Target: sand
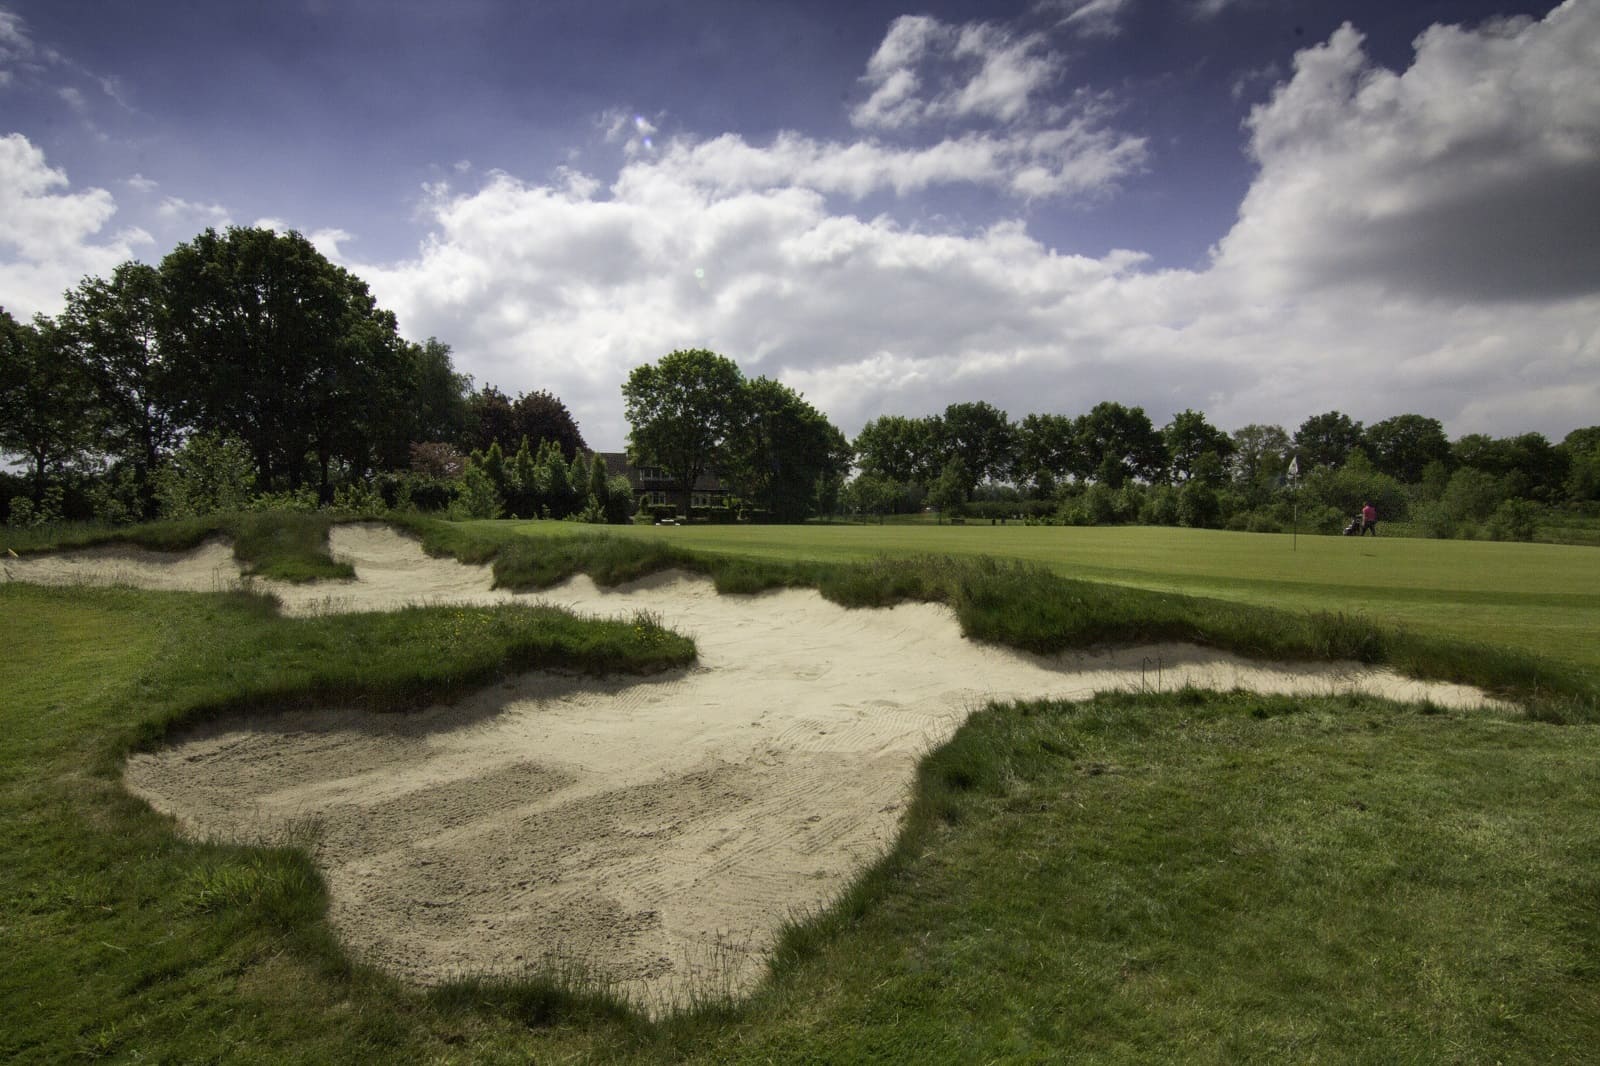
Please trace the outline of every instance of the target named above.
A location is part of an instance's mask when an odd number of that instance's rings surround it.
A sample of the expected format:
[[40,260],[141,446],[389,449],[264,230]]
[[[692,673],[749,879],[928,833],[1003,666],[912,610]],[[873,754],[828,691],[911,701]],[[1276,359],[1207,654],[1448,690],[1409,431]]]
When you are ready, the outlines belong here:
[[[764,973],[766,954],[784,921],[820,910],[893,841],[918,759],[989,701],[1044,697],[1079,699],[1103,689],[1197,686],[1304,694],[1362,692],[1460,707],[1489,703],[1477,689],[1416,681],[1354,664],[1264,664],[1193,646],[1163,645],[1036,657],[965,640],[951,611],[935,604],[846,611],[809,590],[720,597],[705,579],[669,572],[618,590],[601,590],[583,576],[534,596],[491,590],[489,569],[427,558],[414,542],[380,526],[335,528],[333,552],[356,565],[357,579],[301,588],[264,583],[291,613],[386,609],[410,602],[546,601],[599,616],[648,610],[698,643],[696,667],[643,680],[608,680],[530,673],[454,704],[405,715],[377,715],[346,708],[261,716],[205,727],[156,752],[130,757],[125,784],[194,835],[248,840],[309,839],[330,887],[330,920],[355,956],[420,983],[554,966],[578,967],[653,1011],[702,995],[745,993]],[[196,587],[215,588],[218,563],[203,551],[172,562]],[[82,559],[57,571],[81,581],[94,567]],[[111,561],[121,581],[145,572]]]

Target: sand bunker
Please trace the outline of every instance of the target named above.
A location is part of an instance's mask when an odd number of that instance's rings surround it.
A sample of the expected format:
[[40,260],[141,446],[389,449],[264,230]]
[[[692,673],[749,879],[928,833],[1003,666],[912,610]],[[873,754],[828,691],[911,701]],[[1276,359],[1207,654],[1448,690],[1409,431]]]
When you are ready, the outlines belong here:
[[822,909],[895,835],[917,760],[990,700],[1086,697],[1100,689],[1194,685],[1306,694],[1360,691],[1461,707],[1487,702],[1476,689],[1414,681],[1350,664],[1266,665],[1188,646],[1145,647],[1041,658],[967,641],[949,610],[936,604],[845,611],[807,590],[720,597],[705,580],[672,573],[609,592],[580,577],[534,597],[491,591],[487,569],[427,558],[414,542],[378,526],[336,528],[333,549],[357,567],[357,580],[312,587],[272,587],[292,612],[383,609],[409,602],[543,600],[595,615],[649,610],[698,642],[697,667],[646,680],[607,681],[532,673],[453,705],[401,716],[334,708],[210,726],[163,750],[128,760],[127,785],[194,834],[269,840],[314,823],[317,858],[331,885],[331,920],[356,956],[418,981],[577,962],[651,1010],[700,993],[743,992],[760,979],[774,935],[784,919]]
[[180,591],[224,591],[239,585],[240,569],[228,544],[216,539],[185,553],[164,553],[126,546],[92,548],[47,555],[0,556],[0,579],[52,585],[123,585],[150,589]]

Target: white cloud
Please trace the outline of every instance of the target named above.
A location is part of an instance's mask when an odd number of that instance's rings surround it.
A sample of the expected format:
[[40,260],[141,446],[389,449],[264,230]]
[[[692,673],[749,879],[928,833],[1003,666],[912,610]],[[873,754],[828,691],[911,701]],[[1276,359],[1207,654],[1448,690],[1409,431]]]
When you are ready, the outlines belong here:
[[[1115,252],[1099,258],[1055,254],[1013,220],[969,235],[917,232],[888,220],[833,214],[820,193],[796,187],[706,189],[666,165],[636,166],[602,198],[499,174],[476,192],[442,195],[430,204],[435,232],[415,260],[386,266],[354,266],[410,335],[448,338],[462,369],[512,392],[549,387],[570,404],[592,444],[618,447],[624,438],[619,387],[630,369],[678,347],[710,347],[738,360],[748,373],[773,375],[800,389],[849,433],[880,412],[935,412],[956,399],[985,398],[1020,416],[1031,411],[1079,412],[1103,398],[1144,405],[1159,422],[1185,407],[1201,407],[1225,427],[1259,421],[1295,423],[1333,406],[1370,421],[1409,409],[1444,418],[1454,431],[1513,432],[1548,425],[1553,433],[1583,422],[1600,382],[1600,300],[1528,308],[1510,320],[1498,309],[1469,305],[1445,309],[1404,296],[1338,290],[1261,295],[1248,274],[1223,263],[1208,271],[1148,272],[1138,252]],[[1529,395],[1545,396],[1542,417],[1530,407]]]
[[1402,74],[1376,68],[1365,58],[1360,32],[1347,24],[1323,44],[1298,54],[1292,79],[1250,114],[1251,149],[1262,166],[1233,230],[1219,246],[1220,262],[1249,271],[1259,283],[1278,286],[1381,285],[1441,299],[1522,300],[1555,299],[1600,291],[1600,77],[1600,4],[1570,0],[1541,20],[1498,21],[1476,29],[1436,25],[1417,38],[1415,62]]
[[95,187],[76,192],[63,191],[69,185],[66,173],[48,166],[42,152],[20,133],[0,137],[0,288],[8,310],[15,314],[52,313],[59,309],[62,293],[88,275],[108,274],[116,265],[134,257],[135,248],[151,241],[143,230],[129,229],[103,239],[100,234],[117,210],[110,192]]
[[354,235],[341,228],[332,227],[315,229],[308,232],[277,218],[269,217],[262,217],[251,223],[252,228],[270,230],[280,234],[300,232],[312,246],[327,259],[339,264],[343,258],[342,244],[355,239]]
[[901,16],[892,23],[883,42],[869,61],[863,80],[872,90],[867,100],[854,109],[850,118],[858,128],[900,130],[939,120],[990,120],[1010,124],[1032,114],[1041,95],[1059,80],[1064,65],[1041,34],[1018,35],[991,23],[945,24],[930,16]]
[[[1501,219],[1538,219],[1533,200],[1564,167],[1587,168],[1596,118],[1587,14],[1568,5],[1543,22],[1428,31],[1404,74],[1370,70],[1353,29],[1298,57],[1295,75],[1250,121],[1259,170],[1236,226],[1205,271],[1151,271],[1136,251],[1088,257],[1057,254],[1011,220],[971,233],[929,232],[835,211],[833,198],[957,181],[1013,191],[1097,188],[1132,164],[1103,148],[1124,143],[1094,119],[959,133],[922,147],[819,141],[791,132],[758,146],[736,136],[674,139],[651,154],[629,157],[610,186],[570,169],[541,185],[498,173],[473,192],[435,188],[426,206],[433,233],[412,261],[357,269],[410,335],[448,338],[463,369],[512,392],[548,387],[568,401],[593,444],[616,447],[624,439],[619,385],[631,368],[677,347],[706,346],[801,389],[849,433],[882,412],[935,412],[954,400],[984,398],[1012,412],[1078,412],[1105,398],[1143,405],[1159,423],[1185,407],[1202,407],[1223,427],[1261,420],[1289,425],[1334,407],[1370,422],[1408,409],[1443,419],[1452,432],[1564,432],[1600,410],[1600,287],[1583,280],[1590,251],[1540,229],[1568,257],[1543,269],[1563,283],[1532,292],[1526,277],[1506,289],[1490,245],[1515,262],[1521,254]],[[954,106],[953,83],[935,86],[922,71],[928,53],[955,54],[957,31],[932,19],[897,19],[869,65],[879,114]],[[1444,245],[1420,224],[1443,211],[1460,230]],[[626,113],[612,119],[618,141],[640,135]],[[1449,274],[1436,261],[1465,251],[1466,266]],[[1582,235],[1583,209],[1567,202],[1565,219]],[[1483,302],[1477,292],[1523,298],[1513,305]],[[1379,239],[1392,226],[1413,246]]]
[[159,187],[159,183],[146,177],[140,173],[136,173],[125,180],[125,184],[139,192],[144,193],[152,192]]
[[345,230],[335,227],[315,229],[306,235],[307,240],[325,257],[331,261],[339,262],[343,256],[342,244],[354,239],[354,235]]
[[1101,193],[1144,163],[1145,140],[1106,129],[1092,108],[1054,128],[1002,134],[970,133],[915,148],[890,147],[873,141],[821,142],[787,131],[765,146],[752,145],[734,133],[703,141],[678,138],[654,159],[632,162],[623,172],[619,183],[626,192],[634,183],[657,181],[662,175],[718,193],[790,186],[859,198],[886,189],[902,196],[939,185],[966,184],[985,186],[1023,197]]
[[1067,26],[1083,36],[1100,37],[1117,36],[1121,30],[1119,18],[1132,0],[1056,0],[1045,6],[1058,12],[1061,25]]
[[157,208],[157,213],[164,222],[189,226],[221,228],[232,224],[231,212],[225,206],[215,203],[207,204],[168,195]]

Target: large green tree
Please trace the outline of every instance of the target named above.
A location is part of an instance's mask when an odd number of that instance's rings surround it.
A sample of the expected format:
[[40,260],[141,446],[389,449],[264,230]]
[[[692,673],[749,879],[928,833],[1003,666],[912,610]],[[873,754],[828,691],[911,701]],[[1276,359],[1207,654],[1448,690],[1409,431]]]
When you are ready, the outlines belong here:
[[1474,468],[1504,479],[1508,491],[1513,496],[1553,502],[1564,496],[1570,453],[1551,444],[1542,434],[1534,432],[1506,438],[1493,438],[1480,434],[1468,434],[1453,443],[1451,452],[1454,465]]
[[1002,481],[1010,479],[1016,460],[1016,431],[1006,412],[983,401],[950,404],[939,421],[938,446],[941,459],[941,477],[952,459],[960,459],[969,481],[965,488],[969,495],[978,481]]
[[796,391],[772,379],[761,377],[746,382],[741,403],[742,418],[729,439],[724,473],[750,502],[781,522],[799,522],[819,510],[819,491],[842,480],[849,468],[852,451],[842,433]]
[[52,319],[37,315],[31,324],[19,323],[0,307],[0,452],[24,458],[31,474],[33,501],[40,502],[53,476],[58,479],[90,449],[96,427],[93,422],[94,396],[89,374]]
[[110,279],[88,278],[67,294],[66,307],[59,319],[63,341],[72,347],[87,373],[95,396],[98,450],[129,469],[141,517],[154,518],[156,510],[155,474],[177,439],[177,384],[160,347],[159,332],[165,301],[160,272],[148,265],[130,262],[117,266]]
[[403,349],[392,314],[377,307],[364,282],[328,261],[300,233],[279,234],[267,229],[230,227],[223,235],[209,229],[166,256],[160,268],[167,304],[161,335],[162,352],[186,387],[181,411],[193,428],[238,436],[250,446],[262,484],[298,486],[316,478],[327,493],[331,467],[340,462],[363,469],[375,461],[374,441],[394,436],[392,421],[403,416],[410,398]]
[[490,446],[498,443],[502,450],[516,447],[522,435],[518,430],[515,410],[512,399],[495,386],[486,384],[479,390],[470,394],[466,400],[466,426],[460,444],[467,451],[487,451]]
[[940,425],[938,418],[913,418],[896,415],[884,415],[865,423],[854,442],[857,461],[863,471],[899,484],[928,484],[938,473],[936,434]]
[[512,406],[517,433],[536,443],[547,440],[555,442],[569,462],[581,451],[587,450],[584,439],[575,420],[564,403],[548,391],[540,390],[520,395]]
[[1075,422],[1077,468],[1073,472],[1082,479],[1098,481],[1112,488],[1118,488],[1130,480],[1155,481],[1164,475],[1168,459],[1163,439],[1141,407],[1129,407],[1113,402],[1101,402]]
[[1375,468],[1380,472],[1407,484],[1421,483],[1423,471],[1432,463],[1448,461],[1450,454],[1450,444],[1441,423],[1435,419],[1416,414],[1401,414],[1378,422],[1367,428],[1365,435],[1365,448]]
[[1361,424],[1336,410],[1308,417],[1294,434],[1294,449],[1301,466],[1308,474],[1312,467],[1336,468],[1344,464],[1352,451],[1365,443]]
[[1051,494],[1058,482],[1068,477],[1081,465],[1076,459],[1078,446],[1075,420],[1069,416],[1050,414],[1028,414],[1017,426],[1016,466],[1014,474],[1017,481],[1030,483],[1036,495],[1042,498]]
[[1568,472],[1565,488],[1568,499],[1578,502],[1600,499],[1600,425],[1572,430],[1558,447],[1567,456]]
[[1293,443],[1291,437],[1281,426],[1269,424],[1250,424],[1235,430],[1231,437],[1234,449],[1229,468],[1235,488],[1242,493],[1250,506],[1260,506],[1266,502],[1285,476],[1292,452]]
[[[1220,481],[1225,467],[1235,448],[1232,438],[1209,423],[1202,412],[1187,409],[1177,415],[1161,432],[1170,460],[1170,471],[1175,480],[1186,482],[1198,477],[1213,484]],[[1214,462],[1202,462],[1202,456],[1214,456]]]
[[459,443],[466,434],[468,423],[468,399],[472,385],[471,376],[455,371],[450,345],[430,336],[425,342],[404,344],[404,359],[412,396],[402,446],[423,442]]
[[703,473],[727,460],[727,445],[742,422],[743,374],[733,361],[705,349],[671,351],[656,363],[635,367],[622,387],[626,417],[629,424],[628,450],[634,464],[660,467],[671,478],[685,514],[689,511],[694,483]]

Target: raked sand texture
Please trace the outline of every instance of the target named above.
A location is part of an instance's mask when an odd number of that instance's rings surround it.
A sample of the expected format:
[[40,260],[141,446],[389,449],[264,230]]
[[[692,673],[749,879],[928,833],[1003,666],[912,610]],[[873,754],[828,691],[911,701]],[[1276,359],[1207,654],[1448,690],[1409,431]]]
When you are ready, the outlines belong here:
[[822,908],[893,840],[918,758],[947,739],[970,712],[995,699],[1085,697],[1100,689],[1185,685],[1308,694],[1354,691],[1461,706],[1486,702],[1476,689],[1414,681],[1350,664],[1270,665],[1187,646],[1143,647],[1041,658],[965,640],[950,610],[936,604],[845,610],[806,590],[720,597],[704,579],[669,573],[609,592],[581,576],[534,597],[489,590],[489,570],[426,557],[415,543],[380,526],[336,527],[333,552],[356,566],[357,580],[306,587],[269,586],[292,612],[385,609],[409,602],[543,600],[593,615],[648,610],[698,643],[696,667],[644,680],[608,681],[530,673],[455,704],[404,715],[379,715],[343,708],[255,717],[196,730],[172,746],[128,760],[127,785],[194,834],[270,840],[315,826],[315,852],[331,886],[331,920],[356,956],[421,982],[575,962],[651,1010],[669,1007],[699,993],[742,992],[758,980],[781,922]]

